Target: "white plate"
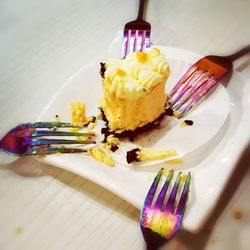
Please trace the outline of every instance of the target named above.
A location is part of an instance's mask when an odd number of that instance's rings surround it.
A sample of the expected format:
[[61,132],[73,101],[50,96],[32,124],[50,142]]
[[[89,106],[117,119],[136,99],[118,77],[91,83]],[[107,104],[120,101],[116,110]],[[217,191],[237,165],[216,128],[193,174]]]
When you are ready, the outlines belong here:
[[[250,105],[249,87],[235,72],[226,90],[221,86],[203,103],[194,111],[190,114],[188,119],[193,119],[195,126],[182,128],[177,125],[173,127],[176,131],[171,136],[168,146],[177,150],[185,159],[185,163],[182,167],[188,168],[192,172],[191,195],[183,223],[185,229],[191,231],[198,231],[209,215],[235,166],[236,161],[249,138],[248,126],[249,122],[246,112]],[[132,169],[124,164],[119,164],[114,168],[110,168],[83,155],[74,154],[61,156],[51,155],[38,159],[88,178],[120,196],[137,207],[141,208],[148,189],[159,166],[151,168]],[[102,92],[99,74],[99,66],[96,61],[85,66],[65,83],[39,117],[39,120],[53,120],[55,115],[59,115],[63,121],[70,121],[70,103],[74,100],[81,101],[87,104],[88,115],[96,115],[98,99],[102,96]],[[160,46],[156,46],[166,55],[172,71],[168,87],[171,88],[171,84],[175,83],[190,65],[199,59],[198,55],[179,49]],[[238,91],[247,87],[248,91]],[[164,137],[169,136],[167,132]]]

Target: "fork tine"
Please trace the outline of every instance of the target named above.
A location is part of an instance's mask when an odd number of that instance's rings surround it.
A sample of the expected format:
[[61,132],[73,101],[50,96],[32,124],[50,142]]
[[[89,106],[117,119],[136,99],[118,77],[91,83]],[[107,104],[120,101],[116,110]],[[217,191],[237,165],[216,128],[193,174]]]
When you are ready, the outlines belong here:
[[154,179],[154,180],[145,199],[144,208],[147,207],[151,206],[154,196],[160,180],[164,169],[162,168],[161,168]]
[[211,76],[208,72],[201,73],[200,71],[200,76],[196,78],[192,84],[192,85],[189,92],[188,93],[188,89],[185,89],[186,93],[182,93],[185,94],[184,100],[183,98],[180,103],[176,106],[176,110],[180,109],[192,96],[199,89],[208,81]]
[[150,48],[150,31],[151,33],[150,29],[147,29],[145,35],[144,50],[146,48]]
[[32,134],[31,136],[33,137],[48,136],[89,136],[87,137],[95,136],[95,133],[91,132],[85,133],[80,132],[64,131],[59,131],[55,130],[57,131],[49,130],[35,130]]
[[125,58],[127,54],[137,51],[142,51],[146,48],[149,48],[150,46],[150,29],[146,30],[128,29],[124,29],[123,39],[122,52],[122,58]]
[[46,155],[60,153],[84,153],[88,151],[85,149],[75,148],[57,147],[49,147],[45,148],[39,147],[34,147],[30,149],[31,150],[27,152],[23,155]]
[[184,83],[186,81],[198,70],[198,67],[195,65],[192,66],[192,67],[188,69],[188,70],[182,77],[178,82],[173,88],[170,92],[169,96],[172,97],[175,95],[175,94],[180,88]]
[[174,205],[177,193],[181,178],[181,172],[179,172],[176,178],[176,180],[172,189],[168,200],[166,205],[165,209],[167,212],[171,212],[172,214],[174,207]]
[[189,172],[183,188],[181,196],[179,202],[177,206],[176,213],[176,215],[182,216],[184,212],[186,202],[188,195],[189,188],[190,186],[191,176],[191,172]]
[[83,126],[72,124],[73,123],[63,122],[36,122],[32,123],[28,123],[29,127],[34,128],[51,128],[55,127],[62,128],[80,128]]
[[146,32],[145,30],[140,30],[138,33],[138,40],[137,47],[137,51],[143,51],[143,47],[144,47],[143,45],[145,44],[145,40]]
[[123,44],[122,49],[122,58],[125,58],[127,54],[128,46],[128,30],[126,29],[124,29],[123,39],[123,43],[121,44]]
[[55,139],[39,138],[35,138],[31,140],[32,145],[35,146],[44,145],[61,144],[95,144],[95,141],[89,140],[75,140],[59,139]]
[[172,178],[173,174],[173,172],[175,171],[171,170],[168,172],[168,176],[167,174],[166,179],[162,188],[158,196],[155,204],[155,208],[160,209],[162,208],[163,202],[167,192],[170,182]]
[[126,31],[128,32],[127,39],[128,43],[127,41],[127,47],[125,56],[126,58],[127,54],[129,54],[130,48],[131,39],[130,41],[131,37],[131,30]]
[[137,51],[137,47],[138,37],[139,33],[138,35],[139,31],[137,30],[135,30],[134,34],[134,38],[132,52],[133,52]]
[[135,41],[136,32],[135,34],[136,31],[134,30],[129,30],[128,43],[128,49],[127,54],[128,54],[134,51]]
[[212,77],[213,78],[210,78],[203,88],[201,88],[199,92],[193,97],[189,103],[180,113],[178,117],[180,118],[182,117],[194,107],[199,103],[199,102],[205,95],[218,81],[218,80]]
[[187,79],[185,79],[176,91],[177,96],[173,99],[173,95],[172,98],[170,108],[172,108],[186,93],[192,86],[192,84],[198,80],[201,75],[199,70],[198,68],[190,75],[189,75]]

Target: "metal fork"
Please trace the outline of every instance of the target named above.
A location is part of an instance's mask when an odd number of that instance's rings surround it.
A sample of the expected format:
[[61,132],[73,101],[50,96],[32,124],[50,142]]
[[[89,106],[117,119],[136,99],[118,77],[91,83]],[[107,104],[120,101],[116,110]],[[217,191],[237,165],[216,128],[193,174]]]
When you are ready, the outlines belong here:
[[[61,128],[79,128],[79,126],[76,126],[70,123],[60,122],[36,122],[34,123],[29,123],[21,124],[10,130],[0,141],[0,150],[4,151],[10,154],[22,156],[31,155],[40,155],[58,153],[69,153],[86,152],[87,150],[79,148],[67,148],[62,144],[94,144],[95,133],[91,132],[85,133],[66,131],[60,131],[56,129]],[[74,139],[69,139],[47,138],[45,137],[51,137],[55,136],[82,136],[87,138],[78,140]],[[61,147],[51,147],[54,145],[59,145],[60,143]]]
[[145,49],[150,47],[150,37],[151,25],[147,22],[143,20],[143,14],[145,2],[145,0],[140,0],[139,7],[139,9],[137,19],[126,24],[124,28],[123,40],[122,49],[122,58],[126,57],[126,55],[132,52],[139,51],[144,51]]
[[[191,179],[191,173],[189,172],[187,176],[183,185],[180,185],[183,177],[180,171],[177,176],[174,184],[168,199],[165,201],[170,182],[173,176],[173,170],[169,170],[166,174],[164,169],[161,169],[156,176],[146,197],[143,209],[142,209],[140,217],[140,226],[147,246],[147,250],[156,250],[173,237],[178,230],[180,228],[183,216],[188,195],[189,188]],[[159,193],[158,197],[156,197],[156,190],[159,185],[161,178],[164,173],[165,177],[165,181]],[[181,187],[182,191],[178,200],[177,198],[179,193]]]
[[198,105],[209,90],[218,83],[220,79],[228,73],[232,71],[233,66],[233,62],[244,55],[250,52],[250,44],[248,46],[235,53],[231,55],[222,57],[222,56],[209,55],[201,59],[191,66],[170,92],[169,97],[170,97],[169,102],[170,103],[169,107],[176,111],[178,118],[180,118],[187,114],[189,111]]

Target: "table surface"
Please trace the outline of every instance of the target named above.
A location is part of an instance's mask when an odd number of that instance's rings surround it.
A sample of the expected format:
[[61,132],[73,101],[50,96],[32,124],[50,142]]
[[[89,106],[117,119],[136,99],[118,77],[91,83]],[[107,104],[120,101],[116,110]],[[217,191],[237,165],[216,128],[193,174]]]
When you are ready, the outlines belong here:
[[[21,0],[0,1],[0,133],[18,123],[34,120],[43,109],[63,83],[85,63],[106,51],[118,31],[122,29],[125,23],[134,19],[137,15],[138,1],[128,0],[114,1],[88,0]],[[144,249],[144,242],[138,225],[139,211],[122,199],[88,180],[58,168],[40,163],[30,158],[21,158],[9,165],[0,163],[0,249],[8,250],[73,249],[115,249],[133,250]],[[152,24],[152,43],[177,47],[203,54],[227,54],[249,43],[250,33],[250,0],[244,0],[189,0],[149,1],[145,17]],[[249,160],[250,148],[248,147],[240,158],[236,169],[211,216],[200,232],[195,234],[181,230],[176,236],[164,249],[198,250],[205,249],[248,249],[250,230],[250,204],[249,200],[250,182]],[[250,59],[244,58],[234,64],[235,70],[250,78]]]

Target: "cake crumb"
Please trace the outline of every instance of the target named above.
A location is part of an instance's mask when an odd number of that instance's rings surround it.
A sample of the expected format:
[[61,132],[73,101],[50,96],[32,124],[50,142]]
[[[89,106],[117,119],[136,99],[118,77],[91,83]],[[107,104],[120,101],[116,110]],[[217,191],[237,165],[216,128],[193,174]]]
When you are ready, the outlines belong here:
[[17,227],[16,230],[16,234],[19,235],[23,233],[23,228],[21,227]]
[[173,109],[169,108],[165,109],[165,115],[170,116],[174,116],[174,112]]
[[119,139],[112,134],[108,136],[104,139],[103,143],[103,147],[108,151],[110,151],[114,152],[119,148],[118,146],[120,143]]
[[86,108],[85,104],[80,102],[74,101],[75,102],[71,102],[71,119],[73,124],[80,125],[80,126],[87,122],[86,112]]
[[242,210],[241,212],[238,208],[237,210],[234,211],[233,214],[234,219],[239,220],[241,220],[243,216]]
[[186,120],[182,121],[180,125],[181,127],[192,126],[193,125],[193,121],[191,120]]
[[93,130],[95,128],[96,124],[97,123],[90,122],[87,127],[88,130]]
[[111,156],[109,155],[101,148],[95,147],[97,148],[90,149],[90,154],[94,159],[107,165],[111,167],[114,167],[115,165],[115,163]]
[[87,117],[87,121],[84,125],[84,128],[85,126],[88,130],[92,130],[96,127],[97,123],[97,118],[94,116],[89,116],[91,117]]
[[172,159],[164,161],[169,164],[178,164],[183,163],[183,159],[181,158],[174,158]]
[[138,148],[134,148],[136,149],[133,149],[129,151],[127,151],[127,153],[126,158],[128,163],[136,162],[140,161],[139,157],[140,149]]
[[102,78],[106,77],[105,76],[106,66],[105,68],[105,63],[101,62],[100,63],[100,72],[99,72]]
[[160,150],[142,149],[136,148],[129,151],[127,151],[127,157],[126,155],[127,161],[128,163],[135,162],[142,162],[154,160],[160,160],[171,156],[175,156],[176,155],[176,151],[174,150]]
[[55,122],[60,122],[60,119],[59,115],[55,115]]

